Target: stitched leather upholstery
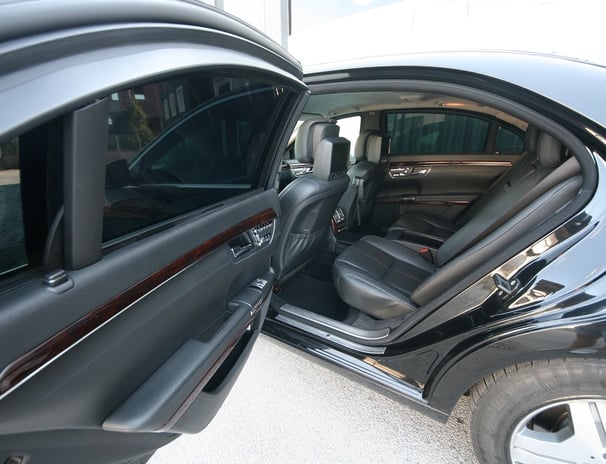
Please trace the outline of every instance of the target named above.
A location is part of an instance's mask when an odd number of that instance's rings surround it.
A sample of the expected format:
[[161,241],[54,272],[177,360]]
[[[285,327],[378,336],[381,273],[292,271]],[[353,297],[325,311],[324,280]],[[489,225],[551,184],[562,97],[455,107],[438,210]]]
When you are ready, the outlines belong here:
[[514,191],[509,203],[503,200],[491,211],[472,218],[464,227],[460,229],[439,248],[435,265],[426,262],[420,254],[401,244],[384,238],[367,236],[345,250],[335,261],[333,268],[333,279],[340,297],[350,305],[376,318],[381,319],[405,315],[459,284],[461,278],[489,260],[506,245],[521,239],[530,231],[560,210],[577,195],[583,183],[579,164],[575,158],[570,158],[563,164],[538,181],[530,172],[528,178],[537,181],[522,193]]
[[389,137],[365,132],[360,134],[356,143],[355,154],[357,162],[347,172],[350,179],[350,184],[340,201],[338,205],[344,212],[348,229],[352,230],[364,224],[372,212],[375,197],[382,179],[383,171],[379,165],[382,155],[386,154],[389,146]]
[[333,122],[312,122],[302,125],[297,136],[303,136],[306,142],[300,145],[313,154],[301,154],[301,159],[314,159],[314,171],[291,182],[279,195],[282,226],[278,245],[272,261],[279,282],[283,282],[307,264],[326,244],[329,237],[330,220],[340,198],[348,185],[348,178],[345,173],[350,143],[346,139],[334,136],[323,138],[324,134],[335,134],[335,129],[325,127],[329,125],[334,126],[338,135],[338,127]]
[[358,308],[379,319],[385,319],[398,316],[415,310],[416,306],[410,298],[414,290],[435,271],[435,266],[426,261],[417,253],[397,243],[380,237],[366,236],[343,252],[336,260],[333,267],[333,280],[341,298],[351,306]]

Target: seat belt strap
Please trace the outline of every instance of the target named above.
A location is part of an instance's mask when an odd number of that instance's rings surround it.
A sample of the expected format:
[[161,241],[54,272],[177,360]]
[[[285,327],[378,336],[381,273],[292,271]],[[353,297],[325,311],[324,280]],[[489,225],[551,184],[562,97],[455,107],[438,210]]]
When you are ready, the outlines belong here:
[[357,187],[356,210],[356,215],[357,223],[358,227],[361,227],[361,213],[360,209],[363,202],[364,196],[364,179],[360,177],[355,177],[353,183]]

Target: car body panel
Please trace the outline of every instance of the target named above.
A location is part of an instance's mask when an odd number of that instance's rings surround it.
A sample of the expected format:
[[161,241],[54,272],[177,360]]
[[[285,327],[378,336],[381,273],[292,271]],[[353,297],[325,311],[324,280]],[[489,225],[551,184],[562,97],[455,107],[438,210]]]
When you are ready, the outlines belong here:
[[56,13],[57,6],[55,2],[47,1],[34,3],[6,0],[1,3],[4,23],[0,37],[1,42],[15,41],[25,37],[30,38],[39,34],[49,34],[70,29],[107,24],[115,25],[132,23],[194,26],[198,29],[207,28],[217,33],[223,33],[237,38],[260,50],[260,54],[266,59],[282,66],[291,74],[300,77],[301,71],[299,63],[280,46],[263,34],[229,14],[191,0],[153,0],[149,1],[133,0],[120,1],[112,0],[92,0],[84,4],[75,0],[65,0],[61,2],[62,10],[60,15]]
[[[37,262],[1,277],[0,334],[4,344],[0,357],[0,460],[24,458],[29,462],[120,463],[141,458],[185,432],[190,433],[204,429],[224,401],[252,349],[268,308],[273,276],[270,264],[276,240],[253,241],[257,230],[278,237],[280,210],[276,191],[272,188],[277,164],[306,93],[298,64],[271,41],[234,19],[193,2],[64,2],[65,12],[54,1],[0,3],[4,22],[20,26],[3,28],[1,49],[7,60],[0,81],[0,99],[13,110],[0,116],[0,133],[4,141],[19,134],[23,191],[33,185],[38,196],[48,184],[49,204],[29,200],[25,230],[32,230],[27,220],[38,208],[49,217],[40,218],[37,235],[47,243]],[[107,155],[110,94],[137,86],[207,72],[273,81],[278,113],[263,130],[263,154],[246,188],[211,205],[179,211],[171,218],[104,242],[101,235],[103,218],[108,208],[104,170]],[[29,177],[36,172],[35,155],[48,149],[52,156],[45,154],[37,179]],[[145,185],[168,193],[171,185]],[[167,127],[166,132],[179,131],[183,121]],[[242,240],[250,245],[240,252]]]
[[[403,332],[399,339],[384,344],[383,354],[367,355],[355,350],[339,348],[342,354],[330,354],[334,346],[318,340],[309,353],[334,363],[411,400],[447,415],[462,395],[484,376],[517,363],[549,359],[589,358],[602,359],[606,358],[606,343],[602,334],[606,316],[603,300],[603,257],[597,252],[603,233],[603,203],[598,193],[584,209],[559,228],[486,276],[485,282],[492,281],[492,275],[500,273],[508,279],[517,280],[517,288],[510,296],[479,280],[449,302]],[[263,329],[276,337],[301,347],[308,345],[304,340],[308,335],[290,329],[278,321],[269,319]],[[605,172],[606,164],[600,158],[596,158],[601,177]],[[366,366],[362,369],[353,367],[358,363]]]
[[[515,53],[464,52],[443,54],[415,54],[349,63],[339,63],[307,69],[305,80],[316,99],[336,92],[409,91],[452,95],[491,104],[513,116],[537,125],[540,129],[557,136],[577,155],[585,182],[575,205],[560,216],[551,218],[529,237],[508,244],[459,281],[453,288],[413,316],[406,324],[391,330],[388,336],[366,341],[337,331],[323,330],[300,321],[295,328],[282,318],[271,314],[263,329],[273,336],[354,373],[372,382],[447,415],[460,396],[486,375],[516,363],[542,359],[589,357],[603,359],[606,353],[601,335],[592,338],[588,347],[576,347],[574,340],[579,327],[600,327],[604,317],[598,281],[604,262],[598,247],[603,212],[596,189],[603,176],[603,155],[606,150],[603,105],[603,98],[595,98],[596,83],[606,78],[606,68],[554,57]],[[511,295],[506,295],[496,287],[492,277],[498,274],[517,283]],[[557,77],[544,83],[536,76],[543,72]],[[591,280],[597,288],[587,296],[584,287]],[[575,317],[583,307],[587,308],[583,317]]]
[[463,51],[451,52],[420,53],[386,57],[371,58],[359,61],[343,62],[313,67],[305,68],[306,82],[313,85],[317,80],[325,80],[320,75],[328,75],[333,72],[336,80],[345,80],[350,78],[349,71],[368,69],[418,69],[453,70],[469,73],[478,77],[474,84],[481,88],[483,78],[493,78],[520,87],[556,102],[564,107],[593,121],[603,127],[606,127],[606,112],[600,98],[596,98],[595,91],[606,76],[606,68],[586,62],[549,55],[519,52],[495,51]]
[[[54,2],[0,2],[6,26],[0,33],[3,62],[0,97],[11,109],[0,114],[0,132],[4,140],[26,132],[34,140],[40,125],[49,125],[64,146],[51,147],[66,162],[52,180],[65,176],[64,203],[47,207],[52,217],[37,232],[50,230],[41,265],[0,282],[0,337],[4,343],[0,358],[0,460],[21,456],[29,462],[121,462],[143,458],[181,433],[197,432],[208,424],[228,394],[261,329],[277,339],[413,402],[444,421],[460,396],[485,375],[519,362],[558,358],[605,358],[603,258],[601,251],[604,212],[601,186],[606,170],[602,156],[606,151],[606,113],[603,96],[594,94],[606,77],[604,67],[542,55],[482,52],[421,54],[331,65],[312,69],[305,79],[312,92],[420,89],[486,102],[557,137],[578,157],[585,183],[574,201],[525,237],[512,240],[401,324],[378,332],[340,334],[280,314],[269,306],[273,279],[271,260],[280,231],[280,204],[274,185],[284,151],[308,93],[298,63],[270,40],[231,17],[189,1],[66,1],[60,15]],[[108,95],[132,86],[201,70],[241,73],[273,79],[277,97],[288,89],[289,99],[267,135],[262,166],[254,188],[206,208],[195,209],[137,234],[102,244],[98,223],[104,210],[103,173],[96,163],[82,163],[83,153],[99,162],[101,133],[90,129],[92,122],[104,120]],[[393,158],[392,169],[419,170],[418,179],[393,182],[399,206],[408,194],[428,195],[427,202],[456,203],[460,196],[472,201],[516,159],[487,152],[460,160],[457,166],[429,156]],[[269,239],[256,245],[251,239],[270,228]],[[464,179],[460,184],[442,185],[454,176]],[[166,131],[178,130],[187,117]],[[141,157],[155,150],[155,143]]]

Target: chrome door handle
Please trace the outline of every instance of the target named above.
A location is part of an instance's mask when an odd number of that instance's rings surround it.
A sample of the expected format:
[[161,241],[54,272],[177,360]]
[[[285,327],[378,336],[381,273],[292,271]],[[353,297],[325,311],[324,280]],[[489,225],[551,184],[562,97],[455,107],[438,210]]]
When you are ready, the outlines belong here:
[[407,167],[393,168],[389,169],[389,174],[391,178],[397,178],[404,177],[408,175],[412,169],[410,166],[405,166]]

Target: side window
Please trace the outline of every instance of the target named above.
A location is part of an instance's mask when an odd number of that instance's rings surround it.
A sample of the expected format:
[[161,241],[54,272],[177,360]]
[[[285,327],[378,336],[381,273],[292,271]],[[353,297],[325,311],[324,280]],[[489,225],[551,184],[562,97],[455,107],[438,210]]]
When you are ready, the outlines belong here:
[[440,112],[391,112],[386,114],[386,130],[391,137],[391,155],[433,154],[471,154],[484,152],[489,132],[490,124],[487,120],[463,114]]
[[[0,139],[0,279],[6,278],[15,274],[42,266],[44,261],[48,235],[52,222],[56,219],[63,203],[63,117],[58,117],[25,132],[16,137]],[[49,266],[56,263],[48,261]]]
[[112,94],[108,128],[109,138],[107,154],[106,201],[103,236],[106,241],[164,221],[190,211],[211,205],[247,191],[256,188],[266,144],[270,142],[270,132],[286,103],[290,91],[272,82],[225,75],[202,75],[158,82],[123,90]]
[[0,144],[0,276],[7,273],[23,267],[28,264],[26,249],[21,194],[21,185],[19,163],[19,139],[16,137]]
[[496,145],[495,149],[497,153],[520,153],[524,151],[524,140],[522,136],[503,126],[499,126],[497,130]]
[[350,163],[355,162],[354,149],[355,145],[358,137],[360,133],[361,123],[361,116],[357,115],[338,119],[337,122],[340,128],[340,136],[346,138],[351,142],[350,149],[350,154],[349,159]]

